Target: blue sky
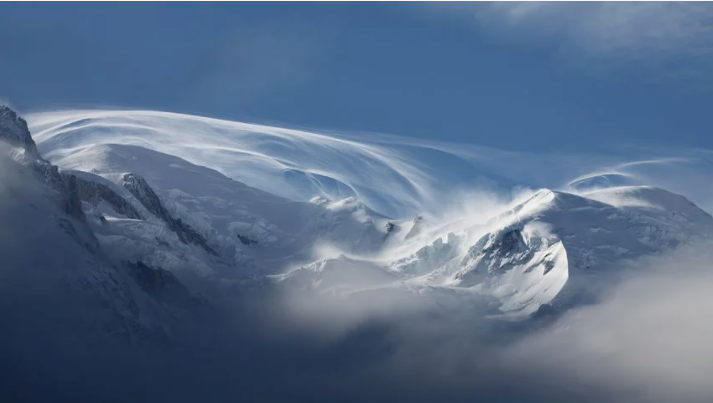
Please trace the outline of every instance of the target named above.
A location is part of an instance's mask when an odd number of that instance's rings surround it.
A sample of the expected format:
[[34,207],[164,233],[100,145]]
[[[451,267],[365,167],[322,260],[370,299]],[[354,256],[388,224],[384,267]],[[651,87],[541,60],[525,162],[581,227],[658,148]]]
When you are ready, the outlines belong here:
[[338,3],[192,3],[98,4],[2,3],[0,11],[0,97],[25,113],[49,108],[107,106],[177,111],[231,119],[285,124],[291,126],[385,133],[530,151],[604,151],[632,145],[713,148],[713,136],[709,135],[713,94],[713,5],[689,3],[490,4]]

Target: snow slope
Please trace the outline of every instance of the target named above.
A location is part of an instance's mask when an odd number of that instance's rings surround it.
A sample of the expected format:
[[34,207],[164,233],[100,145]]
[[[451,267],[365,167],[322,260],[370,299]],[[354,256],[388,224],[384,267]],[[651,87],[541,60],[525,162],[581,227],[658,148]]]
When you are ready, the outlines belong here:
[[131,216],[100,200],[87,206],[96,234],[116,257],[130,258],[174,270],[187,270],[208,274],[220,271],[221,276],[242,276],[275,271],[283,268],[289,262],[310,260],[317,243],[330,245],[349,252],[373,252],[387,244],[388,222],[397,230],[397,222],[375,212],[353,198],[333,202],[316,199],[310,202],[295,202],[245,185],[208,168],[196,165],[177,157],[134,145],[102,144],[78,149],[58,161],[64,169],[92,184],[99,183],[111,188],[138,212],[139,217]]
[[[80,189],[90,188],[94,191],[82,200],[93,231],[115,260],[129,257],[174,271],[189,270],[222,280],[269,279],[280,284],[348,298],[380,292],[407,292],[445,300],[476,300],[491,303],[497,315],[519,318],[535,313],[544,305],[569,306],[587,298],[599,287],[603,287],[627,260],[665,251],[699,238],[713,238],[713,218],[683,197],[655,187],[641,186],[646,176],[633,174],[632,168],[654,164],[637,163],[583,175],[569,181],[565,191],[543,189],[494,208],[482,200],[444,221],[433,222],[415,214],[423,211],[433,217],[451,205],[455,179],[448,175],[463,166],[429,166],[402,148],[303,131],[160,112],[140,111],[66,111],[33,114],[31,122],[40,151],[52,162],[91,184],[80,182]],[[499,178],[494,164],[485,170],[491,178]],[[465,174],[476,176],[472,164]]]
[[615,186],[654,186],[685,196],[707,211],[713,211],[713,189],[709,185],[711,176],[713,176],[713,153],[703,149],[696,150],[672,150],[660,151],[653,155],[623,162],[603,164],[593,170],[584,172],[573,179],[565,180],[564,190],[578,192]]
[[[177,315],[181,315],[182,308],[193,303],[193,297],[171,273],[146,266],[138,266],[109,258],[91,229],[81,208],[77,178],[60,171],[32,151],[34,145],[23,121],[0,106],[0,252],[2,259],[0,274],[0,313],[10,325],[5,328],[3,339],[10,345],[32,346],[32,351],[17,351],[20,356],[35,357],[50,349],[49,344],[61,349],[94,343],[140,343],[152,340],[166,340]],[[169,293],[164,293],[166,284],[175,288]],[[173,299],[170,303],[162,299],[170,294]],[[17,138],[26,139],[18,143]]]
[[[710,239],[713,235],[713,218],[683,197],[653,187],[615,187],[590,192],[584,196],[544,189],[483,225],[434,235],[434,239],[413,253],[402,255],[383,255],[378,259],[364,259],[361,264],[344,256],[322,261],[291,271],[278,279],[314,289],[318,292],[353,294],[386,286],[424,289],[445,294],[457,292],[464,296],[495,299],[501,316],[513,318],[528,317],[546,304],[566,308],[585,300],[617,276],[628,260],[673,249],[698,239]],[[355,272],[359,273],[358,282],[354,282]]]
[[144,111],[79,110],[32,114],[29,119],[30,127],[43,155],[58,165],[89,171],[98,164],[86,158],[83,166],[72,160],[79,153],[90,153],[90,148],[105,145],[121,145],[136,146],[177,157],[197,165],[213,169],[228,177],[272,194],[298,201],[307,201],[316,196],[326,197],[333,200],[356,197],[378,211],[393,216],[400,213],[410,218],[425,209],[438,189],[445,190],[443,183],[445,175],[439,175],[439,166],[427,166],[415,156],[395,149],[313,132],[162,112]]

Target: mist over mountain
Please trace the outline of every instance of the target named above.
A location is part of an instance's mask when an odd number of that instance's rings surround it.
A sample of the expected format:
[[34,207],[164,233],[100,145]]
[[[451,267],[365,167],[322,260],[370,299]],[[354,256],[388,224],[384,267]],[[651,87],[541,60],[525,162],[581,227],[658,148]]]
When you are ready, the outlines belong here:
[[512,154],[494,150],[488,158],[474,158],[469,148],[392,138],[331,134],[154,111],[72,110],[30,114],[26,120],[4,105],[0,109],[0,313],[6,324],[0,338],[0,401],[320,401],[669,402],[708,402],[713,396],[709,381],[713,351],[708,345],[713,327],[707,325],[713,217],[693,201],[709,206],[705,191],[674,180],[706,159],[659,158],[625,163],[616,156],[583,160],[579,167],[554,176],[520,175],[520,171],[550,164],[571,164],[570,160],[521,154],[523,167],[516,167]]

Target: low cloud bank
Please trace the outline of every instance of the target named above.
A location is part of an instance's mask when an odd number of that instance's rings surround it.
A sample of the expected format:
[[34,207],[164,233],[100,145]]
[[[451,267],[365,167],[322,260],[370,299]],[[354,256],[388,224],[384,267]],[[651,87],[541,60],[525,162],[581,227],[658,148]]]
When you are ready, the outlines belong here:
[[601,303],[573,311],[557,323],[555,328],[525,339],[510,349],[505,356],[507,362],[519,364],[526,368],[536,368],[567,385],[605,392],[615,401],[642,402],[704,402],[713,400],[713,386],[710,381],[713,373],[713,325],[709,319],[713,313],[713,258],[709,243],[680,250],[668,255],[636,262],[636,269],[627,275],[628,279],[605,296]]
[[[697,247],[637,263],[623,283],[608,292],[599,303],[575,309],[552,323],[526,326],[482,319],[476,309],[442,310],[419,299],[403,295],[385,311],[376,311],[379,301],[372,296],[369,307],[304,296],[303,304],[318,304],[321,309],[311,309],[312,318],[302,316],[293,299],[288,307],[280,295],[243,293],[234,305],[202,323],[186,323],[169,346],[115,346],[111,349],[82,347],[74,351],[59,351],[46,344],[54,335],[38,333],[3,341],[3,369],[3,383],[12,383],[3,391],[36,400],[63,395],[73,401],[237,401],[410,401],[571,402],[706,402],[713,398],[710,376],[713,371],[713,327],[708,319],[713,312],[713,284],[708,247]],[[337,331],[332,325],[340,321]]]
[[484,319],[487,302],[439,295],[418,295],[385,287],[346,300],[326,294],[290,293],[275,287],[227,290],[223,304],[199,317],[181,318],[167,343],[121,343],[88,336],[103,331],[90,326],[97,311],[81,309],[86,301],[73,295],[54,274],[80,264],[81,254],[71,255],[67,242],[39,236],[18,243],[17,234],[32,234],[25,224],[36,219],[36,208],[25,201],[40,197],[1,171],[0,212],[1,229],[0,314],[5,322],[0,337],[0,400],[96,402],[210,401],[299,402],[476,401],[499,402],[713,402],[713,387],[709,381],[713,372],[713,269],[713,248],[707,243],[631,263],[615,274],[624,280],[601,295],[595,303],[569,311],[561,317],[524,324]]

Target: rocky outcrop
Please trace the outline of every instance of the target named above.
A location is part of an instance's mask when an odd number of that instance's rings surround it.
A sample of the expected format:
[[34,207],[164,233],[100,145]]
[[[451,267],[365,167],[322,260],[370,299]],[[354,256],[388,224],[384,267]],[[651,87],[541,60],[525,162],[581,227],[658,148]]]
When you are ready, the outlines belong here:
[[57,166],[53,165],[42,159],[36,159],[38,160],[29,161],[23,166],[30,168],[34,176],[49,187],[59,192],[64,192],[66,188],[66,184],[61,175]]
[[384,239],[388,238],[391,235],[400,231],[402,229],[394,223],[390,221],[388,221],[384,227],[385,232]]
[[0,105],[0,139],[14,147],[19,147],[25,150],[35,158],[40,158],[35,142],[32,138],[26,122],[23,118],[19,117],[15,111],[4,105]]
[[78,196],[78,192],[76,180],[73,175],[68,175],[65,179],[60,173],[58,168],[42,158],[38,151],[25,120],[18,116],[16,112],[4,105],[0,105],[0,141],[16,149],[20,149],[20,153],[13,153],[15,161],[36,178],[58,193],[58,202],[67,214],[84,222],[85,217],[81,207],[81,201]]
[[180,241],[186,244],[193,244],[200,247],[210,254],[217,256],[217,252],[209,245],[204,237],[180,219],[173,217],[163,204],[158,196],[149,185],[143,177],[133,173],[127,173],[122,177],[122,181],[125,188],[129,190],[136,199],[151,213],[166,223],[170,230],[177,234]]
[[126,264],[129,274],[141,289],[157,301],[165,304],[169,304],[173,306],[180,306],[193,303],[195,299],[186,286],[172,273],[164,269],[149,266],[140,261],[134,263],[130,262]]
[[80,195],[77,177],[74,175],[68,175],[67,183],[67,187],[68,193],[66,198],[66,202],[65,211],[71,216],[79,219],[83,221],[86,219],[84,213],[82,209],[82,201]]
[[96,206],[103,200],[107,203],[118,213],[132,219],[144,219],[135,207],[123,197],[108,186],[101,183],[85,179],[72,175],[75,179],[79,197],[83,201]]
[[475,283],[482,281],[488,276],[505,272],[528,261],[533,257],[535,250],[529,248],[520,230],[516,229],[505,229],[498,233],[485,235],[474,245],[470,248],[468,253],[461,262],[461,266],[467,268],[457,274],[456,278],[461,281]]

